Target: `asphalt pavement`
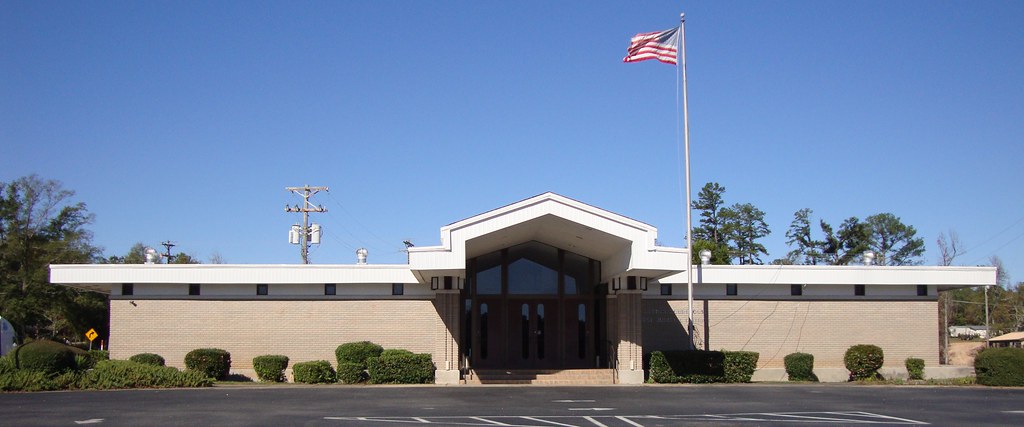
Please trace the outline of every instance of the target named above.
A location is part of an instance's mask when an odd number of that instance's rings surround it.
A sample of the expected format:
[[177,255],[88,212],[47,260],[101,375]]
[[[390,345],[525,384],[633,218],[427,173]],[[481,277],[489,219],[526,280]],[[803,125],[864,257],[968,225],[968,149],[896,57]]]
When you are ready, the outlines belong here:
[[736,384],[728,385],[668,385],[576,387],[510,386],[341,386],[269,385],[221,386],[203,389],[87,391],[0,394],[0,425],[21,426],[71,426],[78,425],[123,426],[157,425],[178,426],[387,426],[410,424],[448,426],[559,426],[636,427],[714,425],[919,425],[964,426],[993,425],[1024,426],[1024,388],[1007,388],[935,386],[873,386],[850,384]]

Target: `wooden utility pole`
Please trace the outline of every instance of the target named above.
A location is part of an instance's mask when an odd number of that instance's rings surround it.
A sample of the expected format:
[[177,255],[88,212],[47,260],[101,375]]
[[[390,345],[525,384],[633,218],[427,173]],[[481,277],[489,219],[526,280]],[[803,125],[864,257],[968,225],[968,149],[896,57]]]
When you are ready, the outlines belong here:
[[320,191],[329,191],[328,187],[324,186],[313,187],[306,185],[302,187],[286,187],[286,190],[299,195],[303,198],[303,205],[290,206],[286,205],[285,212],[301,212],[303,215],[303,221],[299,235],[299,239],[297,243],[300,247],[301,256],[303,264],[309,264],[310,228],[308,214],[311,212],[325,212],[328,210],[321,205],[314,205],[310,202],[310,198]]

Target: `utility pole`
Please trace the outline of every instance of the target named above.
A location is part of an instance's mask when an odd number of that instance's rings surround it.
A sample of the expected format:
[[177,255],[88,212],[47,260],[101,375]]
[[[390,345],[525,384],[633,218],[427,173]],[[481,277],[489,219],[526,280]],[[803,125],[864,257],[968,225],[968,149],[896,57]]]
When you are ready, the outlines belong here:
[[172,242],[168,240],[161,243],[161,245],[165,246],[166,252],[165,263],[168,264],[171,262],[171,248],[177,245]]
[[[285,205],[285,212],[301,212],[303,215],[303,222],[300,230],[298,230],[298,239],[290,238],[293,244],[299,244],[303,264],[309,264],[309,249],[312,231],[310,227],[308,216],[309,212],[325,212],[328,210],[321,205],[314,205],[310,202],[310,198],[320,191],[329,191],[328,187],[323,186],[313,187],[306,185],[302,187],[286,187],[286,190],[301,196],[304,199],[302,205],[289,206]],[[312,236],[314,241],[312,243],[319,243],[319,227],[314,224],[317,228],[316,236]],[[293,226],[293,233],[297,227]]]

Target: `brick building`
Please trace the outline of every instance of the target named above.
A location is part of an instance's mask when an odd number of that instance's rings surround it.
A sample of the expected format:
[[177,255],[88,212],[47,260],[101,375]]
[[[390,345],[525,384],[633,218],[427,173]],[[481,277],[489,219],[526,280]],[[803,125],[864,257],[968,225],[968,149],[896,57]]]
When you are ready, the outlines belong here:
[[[117,359],[144,352],[160,353],[172,366],[182,367],[185,353],[195,348],[216,347],[231,351],[234,371],[252,376],[251,358],[266,354],[285,354],[294,362],[334,359],[333,350],[341,343],[364,340],[433,355],[437,383],[456,384],[486,370],[605,370],[620,384],[644,381],[642,355],[654,350],[696,348],[759,351],[758,379],[784,379],[783,356],[798,351],[814,354],[816,373],[824,380],[846,378],[842,353],[853,344],[876,344],[885,350],[887,370],[898,373],[907,357],[924,358],[932,376],[944,375],[938,367],[940,325],[937,313],[937,292],[957,287],[995,285],[996,270],[990,267],[776,266],[734,266],[696,265],[687,272],[688,250],[657,245],[657,228],[550,192],[441,227],[440,246],[410,247],[408,264],[294,265],[51,265],[51,283],[101,291],[111,296],[109,351]],[[687,273],[693,283],[692,310],[687,293]]]

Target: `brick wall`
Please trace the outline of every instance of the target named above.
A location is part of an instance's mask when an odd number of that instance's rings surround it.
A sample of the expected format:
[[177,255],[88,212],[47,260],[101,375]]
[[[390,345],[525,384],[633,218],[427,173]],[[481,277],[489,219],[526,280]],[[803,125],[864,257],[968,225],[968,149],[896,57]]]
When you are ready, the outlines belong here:
[[[885,354],[885,366],[902,367],[907,357],[923,358],[928,366],[938,366],[937,312],[936,301],[812,301],[780,300],[776,301],[720,300],[707,301],[705,317],[705,301],[698,299],[695,303],[695,334],[701,344],[707,338],[709,350],[743,350],[760,352],[759,368],[782,368],[784,356],[797,351],[814,354],[816,368],[844,368],[843,355],[850,346],[857,344],[874,344],[882,348]],[[644,351],[686,349],[687,302],[683,300],[644,300]]]
[[233,370],[251,370],[253,357],[268,354],[282,354],[290,357],[290,363],[325,359],[335,364],[334,350],[342,343],[365,340],[372,341],[386,348],[402,348],[418,353],[435,353],[435,334],[440,325],[440,319],[431,300],[357,300],[297,301],[278,300],[264,301],[242,300],[111,300],[111,325],[110,354],[113,359],[124,359],[142,352],[157,353],[165,358],[169,366],[184,368],[184,355],[193,349],[211,347],[224,349],[231,353]]

